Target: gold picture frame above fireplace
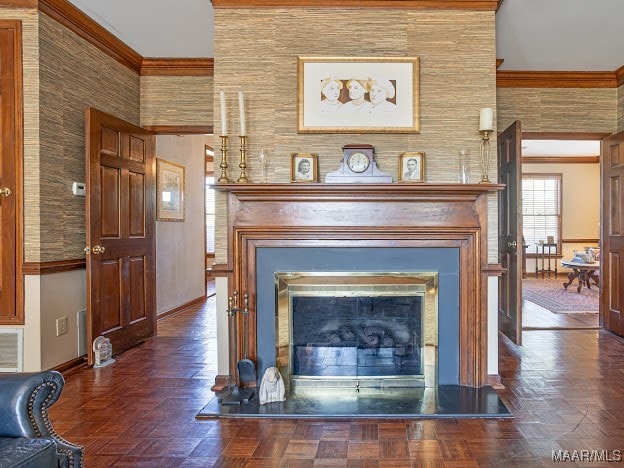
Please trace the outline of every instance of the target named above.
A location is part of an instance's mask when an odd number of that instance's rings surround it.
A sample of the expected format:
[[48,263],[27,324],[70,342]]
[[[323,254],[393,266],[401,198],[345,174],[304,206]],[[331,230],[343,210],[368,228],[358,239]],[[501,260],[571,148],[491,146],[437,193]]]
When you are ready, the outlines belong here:
[[406,183],[425,183],[425,152],[405,152],[400,155],[399,158],[398,181]]
[[420,129],[419,88],[419,57],[298,57],[298,133],[418,133]]
[[318,182],[319,175],[318,166],[318,155],[311,153],[291,153],[291,182],[296,183],[309,183]]

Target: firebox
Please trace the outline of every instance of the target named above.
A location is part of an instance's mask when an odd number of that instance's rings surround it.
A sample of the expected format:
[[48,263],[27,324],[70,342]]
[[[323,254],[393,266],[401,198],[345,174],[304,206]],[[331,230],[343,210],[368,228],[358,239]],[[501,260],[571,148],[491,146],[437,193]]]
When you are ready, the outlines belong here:
[[438,275],[434,272],[385,273],[381,272],[276,272],[275,279],[277,297],[276,326],[277,364],[287,384],[294,390],[327,387],[383,388],[394,387],[436,386],[438,334],[437,329],[437,307]]

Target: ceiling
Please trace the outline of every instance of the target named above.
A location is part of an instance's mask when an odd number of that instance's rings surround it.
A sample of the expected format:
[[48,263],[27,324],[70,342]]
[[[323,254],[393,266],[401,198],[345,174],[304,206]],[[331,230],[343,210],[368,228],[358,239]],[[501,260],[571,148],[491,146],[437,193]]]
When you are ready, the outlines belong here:
[[214,47],[213,28],[214,18],[212,4],[209,0],[68,0],[73,4],[137,52],[144,57],[158,57],[209,58],[214,56]]
[[522,157],[594,157],[600,155],[600,140],[594,140],[584,141],[580,140],[522,140]]
[[497,58],[505,59],[499,70],[548,71],[614,71],[624,65],[624,29],[621,24],[624,17],[624,1],[620,0],[504,0],[496,16],[497,44]]
[[[624,65],[624,29],[621,25],[624,15],[624,0],[504,0],[496,16],[497,40],[497,58],[505,59],[500,70],[589,71],[613,71]],[[213,23],[214,19],[212,4],[209,0],[68,0],[144,57],[214,57]]]

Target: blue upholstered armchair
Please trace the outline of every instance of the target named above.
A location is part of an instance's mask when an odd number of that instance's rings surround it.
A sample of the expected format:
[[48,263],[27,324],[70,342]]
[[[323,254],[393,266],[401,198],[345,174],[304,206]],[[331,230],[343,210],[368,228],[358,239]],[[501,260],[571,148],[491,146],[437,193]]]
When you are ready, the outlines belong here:
[[0,374],[0,468],[11,467],[83,467],[83,448],[65,441],[55,433],[48,416],[48,408],[58,400],[64,385],[64,380],[61,374],[55,371],[46,371],[35,373],[20,373]]

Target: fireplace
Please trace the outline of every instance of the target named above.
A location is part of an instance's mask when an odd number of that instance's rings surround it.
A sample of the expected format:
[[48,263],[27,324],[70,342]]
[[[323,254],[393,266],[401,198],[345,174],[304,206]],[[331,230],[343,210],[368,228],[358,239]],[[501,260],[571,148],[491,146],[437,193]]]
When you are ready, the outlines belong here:
[[327,387],[382,388],[404,386],[436,386],[437,328],[437,273],[329,272],[276,272],[277,303],[275,320],[276,331],[274,339],[276,346],[276,362],[285,380],[293,389]]
[[[275,273],[290,272],[336,273],[433,272],[438,274],[438,307],[437,380],[439,385],[456,384],[477,387],[487,384],[487,196],[501,190],[503,186],[495,184],[217,184],[215,188],[227,194],[227,269],[229,293],[235,290],[249,295],[250,308],[247,326],[248,356],[257,363],[259,370],[278,364],[293,368],[292,350],[288,350],[289,362],[283,363],[283,346],[277,344]],[[351,333],[383,339],[374,322],[364,316],[362,323],[352,325]],[[356,370],[349,375],[322,376],[362,385],[367,371]],[[334,330],[329,330],[310,347],[320,348],[320,339],[333,340],[351,335],[339,326]],[[403,351],[376,349],[379,364],[385,354],[389,361]],[[414,350],[404,362],[413,369],[423,365]],[[298,366],[295,376],[297,386],[321,376],[302,375]],[[230,372],[235,376],[236,362],[234,356],[229,356]],[[383,376],[389,382],[396,376],[396,367]],[[363,359],[373,356],[375,349],[360,351]],[[407,377],[399,375],[398,379],[415,377],[428,379],[410,371]],[[362,304],[342,305],[355,311]],[[298,352],[304,353],[309,344],[305,341]],[[243,344],[239,333],[238,349],[242,352]],[[391,302],[380,307],[394,307]],[[369,300],[362,294],[360,302]],[[311,373],[319,372],[313,365]]]

